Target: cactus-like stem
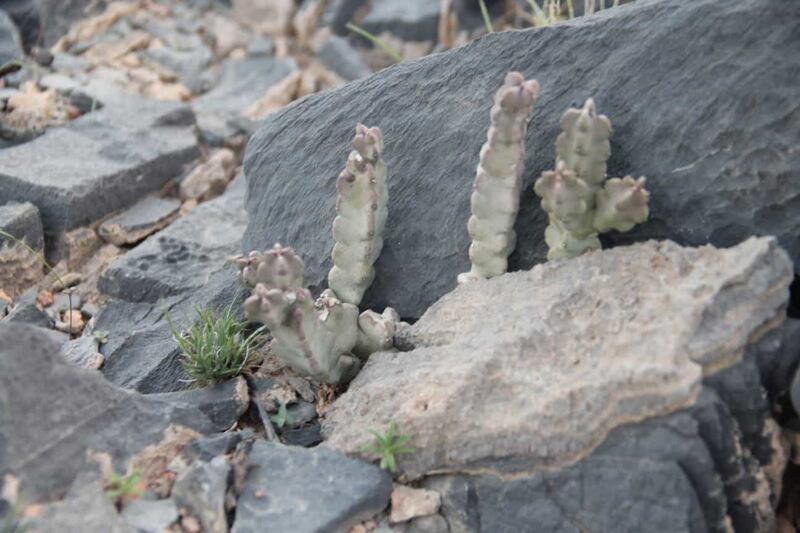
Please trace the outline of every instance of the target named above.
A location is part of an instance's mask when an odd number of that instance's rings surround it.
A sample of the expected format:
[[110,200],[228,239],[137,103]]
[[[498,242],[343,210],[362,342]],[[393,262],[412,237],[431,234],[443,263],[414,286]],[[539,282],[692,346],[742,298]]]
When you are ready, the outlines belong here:
[[326,383],[335,384],[349,381],[357,372],[361,362],[350,353],[358,338],[357,321],[358,310],[356,306],[341,302],[330,295],[324,295],[315,303],[308,289],[288,289],[268,288],[259,282],[255,288],[252,296],[245,301],[245,312],[248,320],[260,322],[268,326],[274,338],[271,347],[273,353],[300,374]]
[[359,333],[357,342],[353,350],[354,354],[364,359],[375,352],[392,348],[395,335],[400,328],[409,324],[402,322],[397,311],[388,306],[381,315],[369,309],[361,314],[358,320]]
[[513,226],[517,215],[525,150],[524,142],[531,111],[538,95],[539,84],[534,80],[526,81],[520,72],[510,72],[506,77],[503,86],[497,91],[490,116],[491,124],[487,134],[487,141],[482,147],[471,199],[472,214],[468,223],[468,231],[472,241],[469,251],[471,270],[458,276],[459,283],[501,275],[507,271],[507,259],[517,243]]
[[252,251],[248,256],[241,256],[233,257],[232,261],[241,272],[241,280],[250,287],[255,287],[259,282],[269,288],[278,288],[282,289],[303,287],[304,281],[304,265],[301,259],[295,254],[293,249],[289,247],[283,247],[280,243],[276,243],[270,250],[263,252]]
[[556,170],[544,172],[534,185],[534,190],[542,199],[541,205],[549,217],[549,224],[545,232],[545,239],[549,248],[548,259],[570,258],[601,247],[597,233],[611,230],[626,231],[647,219],[649,195],[645,188],[645,178],[634,179],[629,176],[622,178],[612,178],[605,182],[607,161],[610,154],[609,138],[612,130],[609,118],[596,113],[593,99],[588,99],[582,109],[570,109],[564,115],[561,122],[562,132],[556,140]]
[[610,137],[612,130],[610,122],[605,115],[597,115],[593,99],[588,98],[582,109],[570,109],[565,112],[561,121],[562,132],[558,137],[556,143],[556,160],[564,162],[568,170],[595,190],[600,188],[606,176],[607,161],[610,155]]
[[388,191],[386,181],[386,167],[382,159],[383,137],[379,128],[368,128],[358,123],[352,144],[353,148],[348,157],[345,168],[339,176],[336,186],[338,194],[336,207],[337,215],[333,224],[334,247],[332,252],[333,266],[328,275],[329,286],[341,301],[356,305],[360,303],[366,290],[374,279],[374,263],[383,248],[383,236],[387,215]]
[[593,223],[595,228],[602,233],[613,229],[622,232],[630,230],[634,225],[644,222],[649,217],[649,192],[645,189],[646,179],[642,177],[635,181],[630,175],[623,178],[612,178],[606,182],[603,190],[599,191],[596,196],[597,206]]

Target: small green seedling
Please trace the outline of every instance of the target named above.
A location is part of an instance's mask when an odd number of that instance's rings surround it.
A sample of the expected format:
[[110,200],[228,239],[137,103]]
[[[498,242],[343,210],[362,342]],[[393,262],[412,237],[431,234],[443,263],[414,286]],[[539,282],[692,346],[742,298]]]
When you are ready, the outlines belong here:
[[269,416],[271,422],[276,425],[281,430],[286,424],[290,422],[290,418],[288,414],[286,405],[285,403],[281,403],[277,413]]
[[397,472],[396,456],[402,454],[409,454],[414,452],[414,448],[406,445],[412,437],[407,435],[400,435],[396,433],[396,426],[394,422],[391,422],[385,434],[381,435],[375,431],[370,431],[375,440],[364,448],[365,453],[370,453],[379,454],[381,458],[379,467],[392,473]]
[[105,330],[97,330],[92,333],[92,336],[96,339],[98,343],[102,345],[107,343],[109,339],[109,332]]
[[167,313],[166,317],[173,336],[182,351],[182,365],[191,382],[206,385],[221,382],[238,376],[259,359],[258,349],[261,345],[264,326],[247,335],[246,330],[246,323],[238,320],[234,312],[233,303],[219,315],[211,309],[197,309],[198,319],[184,334],[179,333]]
[[129,474],[122,476],[114,472],[105,490],[105,494],[119,506],[129,501],[140,497],[142,493],[141,482],[141,476],[139,472],[134,471]]

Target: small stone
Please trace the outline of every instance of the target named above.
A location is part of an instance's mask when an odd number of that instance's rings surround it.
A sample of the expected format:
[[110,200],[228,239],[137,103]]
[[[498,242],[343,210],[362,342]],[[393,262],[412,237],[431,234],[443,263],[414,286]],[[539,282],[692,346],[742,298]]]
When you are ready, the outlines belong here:
[[138,242],[169,224],[175,217],[180,207],[180,202],[175,199],[162,198],[155,196],[148,196],[123,212],[102,223],[99,229],[100,236],[108,242],[119,246],[133,244]]
[[55,328],[60,331],[66,332],[72,334],[77,334],[81,332],[85,326],[85,322],[79,310],[73,310],[62,313],[60,321],[56,321]]
[[144,500],[140,499],[131,501],[122,511],[122,518],[130,525],[136,528],[139,533],[161,533],[172,524],[178,520],[179,516],[178,508],[171,499],[155,500]]
[[205,162],[196,167],[188,176],[181,181],[179,190],[181,199],[203,201],[217,196],[224,192],[229,182],[233,179],[236,167],[236,156],[231,150],[224,148],[218,151]]
[[63,275],[62,275],[53,282],[50,287],[51,290],[56,292],[61,291],[66,288],[74,286],[78,284],[82,281],[82,275],[78,272],[69,272]]
[[52,305],[53,310],[59,313],[72,309],[81,309],[81,297],[77,294],[71,294],[65,291],[55,295]]
[[36,303],[37,294],[35,290],[29,289],[20,296],[3,321],[25,323],[45,328],[53,328],[53,321]]
[[225,504],[228,479],[231,467],[227,460],[224,456],[214,458],[211,462],[196,461],[185,471],[176,480],[172,490],[172,497],[178,506],[186,510],[197,519],[206,533],[227,533],[228,529],[227,525]]
[[199,533],[202,531],[202,527],[198,519],[193,516],[189,515],[184,515],[181,519],[181,525],[187,533]]
[[61,346],[60,354],[71,363],[84,368],[95,369],[99,369],[102,365],[104,361],[104,356],[99,352],[97,339],[91,336],[86,336],[75,339],[69,340]]
[[42,308],[52,306],[54,302],[54,297],[51,291],[46,289],[42,289],[37,295],[36,301]]
[[390,521],[393,523],[405,522],[413,518],[431,515],[438,512],[441,502],[441,497],[437,492],[425,489],[418,489],[396,484],[391,496],[391,506]]
[[95,303],[87,302],[82,305],[81,310],[82,314],[90,318],[96,316],[99,312],[99,308]]
[[370,75],[372,71],[364,61],[359,53],[350,43],[347,39],[336,35],[330,35],[316,50],[318,60],[326,67],[347,81],[351,81],[357,79]]

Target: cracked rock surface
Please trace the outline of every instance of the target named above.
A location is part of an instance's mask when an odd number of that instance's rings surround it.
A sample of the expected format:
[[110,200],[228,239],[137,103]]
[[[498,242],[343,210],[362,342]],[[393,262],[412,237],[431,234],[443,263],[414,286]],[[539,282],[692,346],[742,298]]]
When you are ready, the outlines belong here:
[[524,523],[550,524],[548,531],[580,531],[579,524],[593,523],[598,531],[723,531],[730,521],[738,531],[767,531],[774,520],[772,508],[778,496],[785,453],[762,386],[760,368],[774,364],[768,360],[760,364],[757,341],[762,338],[769,358],[769,332],[783,323],[793,266],[772,238],[752,238],[731,249],[683,248],[674,243],[653,241],[538,266],[533,269],[462,286],[433,305],[421,319],[403,334],[402,343],[412,351],[374,354],[345,394],[333,404],[322,425],[327,445],[351,454],[362,454],[369,428],[384,428],[393,420],[417,451],[397,458],[404,474],[444,493],[444,517],[472,532],[477,519],[486,531],[520,531]]

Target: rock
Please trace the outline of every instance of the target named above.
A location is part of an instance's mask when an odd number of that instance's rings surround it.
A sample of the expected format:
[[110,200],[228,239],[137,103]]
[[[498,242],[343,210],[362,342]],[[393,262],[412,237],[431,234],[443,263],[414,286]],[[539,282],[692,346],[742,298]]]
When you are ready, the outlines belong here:
[[331,35],[320,44],[316,51],[317,59],[326,67],[347,81],[350,81],[370,75],[372,73],[370,69],[361,57],[358,51],[350,45],[348,40],[337,35]]
[[48,310],[54,311],[56,313],[61,313],[73,309],[81,309],[82,303],[79,295],[62,292],[54,296],[52,305]]
[[197,309],[211,308],[219,312],[230,306],[238,310],[245,292],[239,287],[236,273],[232,270],[222,270],[204,277],[204,284],[191,291],[152,303],[133,303],[121,301],[111,301],[96,318],[96,330],[108,332],[108,340],[101,348],[105,361],[102,371],[107,379],[118,386],[135,389],[144,393],[172,392],[186,388],[188,377],[183,370],[180,359],[180,351],[165,316],[168,312],[177,331],[185,331],[197,318]]
[[752,238],[731,249],[683,248],[671,242],[648,242],[540,265],[531,270],[464,285],[444,297],[403,334],[413,352],[373,354],[349,388],[328,410],[323,425],[326,446],[360,456],[372,430],[396,422],[399,433],[412,436],[413,453],[398,456],[398,465],[408,479],[426,479],[422,486],[442,493],[444,515],[453,531],[463,530],[518,531],[532,524],[549,531],[591,521],[599,531],[724,531],[729,519],[736,531],[769,531],[786,456],[760,380],[760,347],[756,340],[783,321],[792,265],[773,238]]
[[432,515],[438,512],[441,503],[441,499],[439,494],[433,491],[424,489],[417,489],[402,485],[396,485],[391,494],[391,506],[390,521],[394,523],[406,522],[414,518]]
[[241,24],[271,35],[285,35],[289,32],[295,10],[294,0],[232,0],[233,14],[234,18]]
[[309,448],[317,445],[323,441],[321,433],[321,427],[319,421],[314,421],[295,427],[285,427],[279,430],[278,429],[282,442],[288,445],[304,447]]
[[182,294],[203,287],[213,274],[224,269],[227,259],[240,250],[240,241],[248,220],[243,208],[244,184],[242,179],[237,179],[221,197],[199,206],[156,235],[151,237],[110,265],[103,273],[99,282],[99,289],[107,295],[131,302],[155,302],[160,298]]
[[[197,157],[198,150],[192,128],[195,119],[189,108],[175,104],[149,101],[128,94],[125,98],[79,118],[62,127],[50,129],[33,141],[0,151],[0,201],[28,200],[39,208],[47,237],[58,237],[66,231],[89,223],[132,204],[147,193],[159,189],[164,183],[180,174],[183,165]],[[55,247],[58,239],[53,239],[47,247]]]
[[24,60],[25,56],[19,32],[12,19],[6,12],[0,9],[0,65],[4,64],[10,61],[17,60]]
[[0,286],[10,297],[14,297],[33,284],[41,278],[43,274],[44,265],[41,258],[36,255],[42,253],[44,248],[43,231],[38,209],[31,203],[12,203],[0,206],[0,231],[13,236],[14,240],[0,234]]
[[165,227],[176,218],[182,202],[172,198],[165,198],[149,195],[121,213],[110,218],[102,223],[98,230],[99,235],[106,241],[119,246],[134,244]]
[[6,12],[12,19],[18,30],[25,50],[30,50],[39,40],[41,23],[39,11],[34,0],[4,0],[2,3],[2,10]]
[[231,530],[235,533],[248,533],[262,531],[265,523],[276,531],[292,531],[296,533],[307,533],[321,531],[347,531],[350,527],[382,510],[387,505],[391,488],[391,480],[388,474],[371,465],[349,458],[331,450],[288,447],[264,441],[256,441],[248,457],[252,466],[247,474],[244,491],[239,497],[235,521]]
[[[344,163],[356,121],[383,129],[390,201],[384,249],[376,264],[376,278],[362,303],[363,308],[395,307],[403,317],[419,317],[430,304],[455,286],[457,274],[469,270],[467,221],[470,215],[471,184],[488,123],[492,96],[508,71],[522,69],[526,77],[537,77],[543,87],[528,131],[516,250],[510,259],[510,270],[525,269],[545,260],[546,250],[543,234],[548,219],[531,187],[542,171],[553,168],[554,144],[563,112],[591,97],[614,124],[609,175],[633,174],[647,176],[650,193],[650,220],[625,234],[605,234],[606,245],[623,244],[654,238],[669,238],[682,244],[730,246],[752,235],[776,235],[796,263],[800,265],[800,217],[795,216],[800,195],[800,180],[784,179],[800,162],[791,102],[796,89],[789,54],[775,54],[774,50],[798,50],[798,40],[791,21],[800,16],[800,4],[747,0],[722,6],[717,1],[639,0],[631,5],[544,29],[496,33],[452,51],[433,55],[308,98],[272,114],[252,137],[245,156],[250,221],[244,241],[245,251],[270,247],[277,241],[293,246],[305,262],[307,283],[319,287],[328,272],[333,241],[330,230],[335,210],[335,180]],[[688,128],[689,116],[703,116],[703,128]],[[719,35],[738,35],[737,39],[720,39]],[[690,54],[690,50],[707,50],[709,54]]]
[[351,32],[345,26],[351,22],[358,22],[358,16],[360,12],[365,13],[369,8],[369,0],[332,0],[329,10],[330,16],[322,19],[329,18],[329,24],[331,28],[336,34],[344,36]]
[[401,2],[390,0],[379,2],[374,2],[370,10],[361,23],[360,26],[374,35],[379,35],[384,32],[388,32],[405,41],[435,41],[437,37],[439,14],[440,7],[439,3],[426,0],[408,0]]
[[272,56],[274,53],[274,43],[272,39],[262,36],[256,36],[248,43],[247,50],[248,55],[252,57],[265,56]]
[[99,369],[102,365],[104,361],[104,357],[99,351],[98,340],[92,336],[84,336],[79,338],[70,340],[62,345],[60,351],[61,356],[69,362],[83,368],[94,369]]
[[214,425],[216,430],[221,432],[230,429],[244,413],[249,406],[249,394],[246,382],[241,376],[210,387],[150,396],[156,398],[163,398],[173,404],[181,403],[199,409]]
[[54,325],[54,320],[44,311],[37,305],[37,291],[33,288],[24,292],[17,300],[4,319],[4,322],[14,322],[23,324],[27,324],[44,328],[52,328]]
[[241,441],[255,437],[253,431],[248,429],[248,430],[228,432],[200,438],[192,442],[184,451],[183,454],[191,460],[210,461],[214,458],[221,455],[226,455],[232,452]]
[[139,499],[133,501],[126,505],[121,514],[123,519],[131,526],[141,533],[161,533],[179,519],[179,515],[177,507],[171,499],[155,500],[143,500]]
[[197,518],[206,533],[227,533],[228,529],[225,506],[226,494],[231,467],[225,457],[218,457],[208,462],[194,461],[188,470],[179,475],[172,490],[172,497],[179,507],[187,510],[189,514]]
[[[3,430],[0,442],[0,476],[12,472],[19,477],[28,504],[62,497],[84,466],[87,450],[110,453],[115,465],[121,465],[144,447],[159,441],[170,427],[185,427],[204,433],[213,431],[213,425],[203,413],[182,403],[171,404],[168,400],[148,397],[122,390],[108,383],[99,373],[74,366],[58,356],[59,346],[46,332],[26,325],[2,323],[0,327],[0,388],[4,393],[0,398],[0,428],[13,428],[13,432]],[[68,528],[60,531],[77,530]]]
[[448,523],[441,515],[435,514],[436,515],[425,516],[413,519],[409,523],[405,533],[440,533],[450,531]]
[[215,153],[206,161],[199,165],[181,181],[179,188],[180,197],[184,200],[194,200],[203,201],[218,196],[224,192],[229,182],[233,179],[236,168],[236,156],[231,150],[224,148]]
[[[481,11],[479,2],[476,0],[454,0],[453,5],[453,11],[456,16],[459,29],[464,29],[473,30],[477,28],[485,28],[485,23]],[[502,16],[505,6],[505,0],[486,0],[485,3],[491,18]],[[524,2],[519,4],[524,6],[529,12],[528,3]],[[583,2],[579,1],[574,4],[582,4]]]
[[[158,64],[174,73],[180,82],[194,94],[201,94],[210,88],[213,83],[205,73],[206,68],[210,65],[213,59],[213,55],[210,49],[198,39],[196,43],[185,35],[181,35],[182,47],[178,48],[169,46],[158,48],[151,48],[144,52],[145,58]],[[183,44],[188,40],[190,45]]]
[[62,501],[50,504],[45,506],[41,515],[26,523],[28,527],[23,530],[35,533],[61,533],[69,531],[79,531],[83,533],[136,533],[135,529],[125,522],[119,515],[112,501],[104,492],[102,482],[99,474],[93,472],[92,475],[81,475]]
[[222,64],[217,85],[207,93],[195,99],[192,105],[198,118],[198,124],[205,138],[214,145],[222,145],[222,140],[238,133],[250,133],[251,127],[249,120],[242,118],[241,113],[265,94],[268,89],[291,73],[297,70],[297,66],[292,59],[277,59],[269,57],[256,57],[242,60],[229,59]]

